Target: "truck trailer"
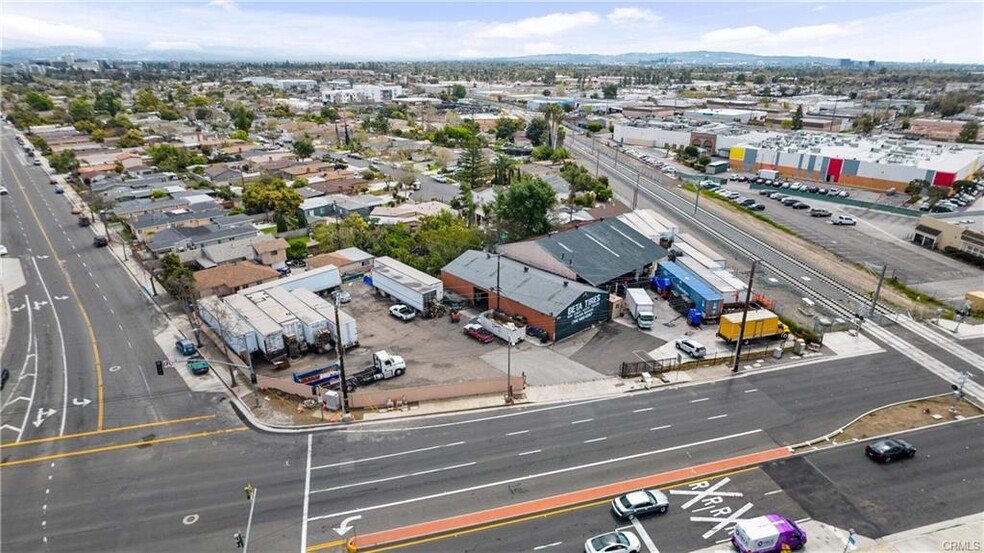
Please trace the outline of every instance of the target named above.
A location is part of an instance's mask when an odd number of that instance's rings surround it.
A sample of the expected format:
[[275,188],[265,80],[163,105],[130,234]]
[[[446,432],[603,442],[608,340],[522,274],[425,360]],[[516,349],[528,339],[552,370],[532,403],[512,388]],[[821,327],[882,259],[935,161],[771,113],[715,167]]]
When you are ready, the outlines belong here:
[[628,308],[637,325],[641,329],[652,329],[655,320],[654,309],[654,303],[652,299],[644,289],[638,288],[627,288],[625,299]]
[[420,313],[429,313],[432,305],[441,302],[443,298],[443,284],[440,280],[389,257],[384,256],[375,258],[373,262],[371,281],[373,287],[400,302],[413,308]]
[[[778,336],[784,339],[789,337],[789,327],[782,323],[777,315],[767,310],[761,309],[748,312],[742,337],[743,341],[747,342],[757,338]],[[738,340],[741,333],[742,312],[721,315],[719,329],[717,334],[729,344]]]

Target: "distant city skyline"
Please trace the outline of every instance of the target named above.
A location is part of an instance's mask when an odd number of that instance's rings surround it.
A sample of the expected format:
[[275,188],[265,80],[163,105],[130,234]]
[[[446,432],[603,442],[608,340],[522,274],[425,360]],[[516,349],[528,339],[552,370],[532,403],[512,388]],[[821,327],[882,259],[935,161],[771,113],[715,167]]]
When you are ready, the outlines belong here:
[[725,51],[761,55],[808,56],[906,62],[934,59],[947,63],[984,63],[984,5],[980,2],[921,3],[839,2],[605,2],[583,3],[559,2],[451,3],[315,2],[287,3],[214,0],[199,2],[4,2],[2,29],[4,49],[62,45],[132,49],[173,52],[242,59],[312,61],[342,59],[371,60],[443,60],[512,57],[545,54],[616,54],[639,52]]

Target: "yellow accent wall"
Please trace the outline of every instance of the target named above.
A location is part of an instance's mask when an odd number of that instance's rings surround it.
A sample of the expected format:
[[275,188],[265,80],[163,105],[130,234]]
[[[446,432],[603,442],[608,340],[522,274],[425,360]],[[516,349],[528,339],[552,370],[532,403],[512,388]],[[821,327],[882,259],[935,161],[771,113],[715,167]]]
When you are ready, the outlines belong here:
[[745,149],[740,147],[731,147],[730,152],[729,159],[735,161],[744,161]]

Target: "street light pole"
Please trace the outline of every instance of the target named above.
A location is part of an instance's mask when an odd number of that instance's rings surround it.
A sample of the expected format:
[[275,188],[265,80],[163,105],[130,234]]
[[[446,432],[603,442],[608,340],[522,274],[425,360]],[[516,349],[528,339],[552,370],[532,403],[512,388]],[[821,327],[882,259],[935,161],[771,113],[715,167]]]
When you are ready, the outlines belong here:
[[338,358],[339,370],[339,386],[341,397],[341,407],[343,421],[348,417],[348,399],[347,382],[344,365],[344,347],[342,343],[339,312],[340,308],[340,295],[336,295],[334,305],[335,329],[335,347]]
[[696,193],[694,205],[694,215],[697,215],[698,211],[698,206],[702,185],[699,181],[696,185]]
[[511,380],[511,352],[513,345],[514,340],[510,334],[510,338],[508,343],[507,358],[507,398],[506,400],[510,405],[513,401],[513,390]]
[[251,528],[251,524],[253,516],[255,503],[258,490],[251,485],[247,485],[247,492],[250,498],[250,508],[244,542],[243,549],[243,553],[248,553],[249,540]]

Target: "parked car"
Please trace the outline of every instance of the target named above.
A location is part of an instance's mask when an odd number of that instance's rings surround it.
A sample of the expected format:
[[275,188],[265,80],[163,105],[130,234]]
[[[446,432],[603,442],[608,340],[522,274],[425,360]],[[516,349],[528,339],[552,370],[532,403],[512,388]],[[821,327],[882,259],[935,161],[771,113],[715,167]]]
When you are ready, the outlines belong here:
[[791,205],[792,208],[798,210],[806,209],[810,209],[810,207],[808,204],[801,202],[796,202]]
[[878,462],[888,463],[896,459],[913,458],[917,450],[910,444],[903,440],[895,438],[887,438],[871,443],[866,447],[865,452],[868,457]]
[[276,267],[275,270],[282,276],[286,276],[291,274],[291,268],[285,265],[286,266]]
[[9,378],[10,374],[8,369],[4,368],[0,373],[0,390],[2,390]]
[[39,166],[41,165],[41,161],[40,158],[35,158],[32,165]]
[[634,491],[615,498],[612,502],[612,510],[619,516],[623,518],[631,518],[654,512],[660,513],[664,513],[668,510],[669,502],[667,495],[658,489],[651,489],[647,490]]
[[819,188],[816,193],[820,195],[826,195],[827,193],[827,189],[825,188]]
[[800,203],[800,200],[796,197],[792,196],[788,196],[781,199],[781,203],[786,206],[791,206],[797,203]]
[[178,352],[185,356],[189,356],[197,353],[197,349],[194,343],[187,339],[184,338],[177,341],[175,345]]
[[351,302],[351,296],[349,292],[344,290],[339,289],[332,292],[332,300],[340,304],[346,304]]
[[759,194],[763,196],[770,196],[775,193],[774,191],[767,189],[763,189],[759,191]]
[[0,256],[5,256],[8,254],[8,250],[6,246],[1,244],[0,245]]
[[737,202],[741,205],[747,207],[757,204],[756,200],[747,198],[739,201]]
[[820,188],[816,186],[812,186],[807,189],[807,192],[812,193],[818,193],[820,189]]
[[830,223],[834,225],[846,225],[853,226],[857,224],[857,221],[853,217],[844,215],[839,215],[832,218]]
[[469,323],[464,326],[464,333],[469,336],[482,343],[490,343],[495,339],[494,335],[477,323]]
[[777,192],[773,192],[773,193],[769,195],[769,198],[775,200],[780,201],[785,199],[789,197],[788,195],[781,193]]
[[54,190],[55,193],[58,194],[64,194],[64,190],[62,187],[58,186],[56,186]]
[[764,205],[760,203],[754,203],[751,205],[747,206],[748,209],[754,211],[763,211],[766,209],[765,205]]
[[810,214],[812,217],[816,217],[820,218],[825,217],[829,217],[833,214],[831,212],[825,209],[821,208],[814,208],[810,210]]
[[0,186],[0,195],[8,195],[9,193],[8,189],[6,187]]
[[549,341],[549,335],[547,331],[539,327],[531,326],[527,326],[526,333],[529,337],[530,336],[537,338],[541,343],[545,343]]
[[585,553],[639,553],[641,545],[639,539],[635,534],[625,531],[615,531],[596,536],[586,541],[584,549]]
[[194,375],[201,376],[209,373],[210,366],[209,362],[200,355],[196,354],[188,358],[187,363],[188,370]]
[[705,346],[696,340],[686,339],[677,339],[675,342],[675,347],[695,359],[703,358],[706,354],[706,350]]
[[286,266],[293,268],[301,268],[306,267],[306,262],[301,259],[291,259],[286,261]]
[[404,321],[409,321],[415,318],[416,313],[413,308],[402,304],[398,304],[390,307],[388,312],[393,316]]
[[99,248],[108,246],[109,242],[106,236],[99,235],[94,237],[94,241],[93,242],[95,247]]

